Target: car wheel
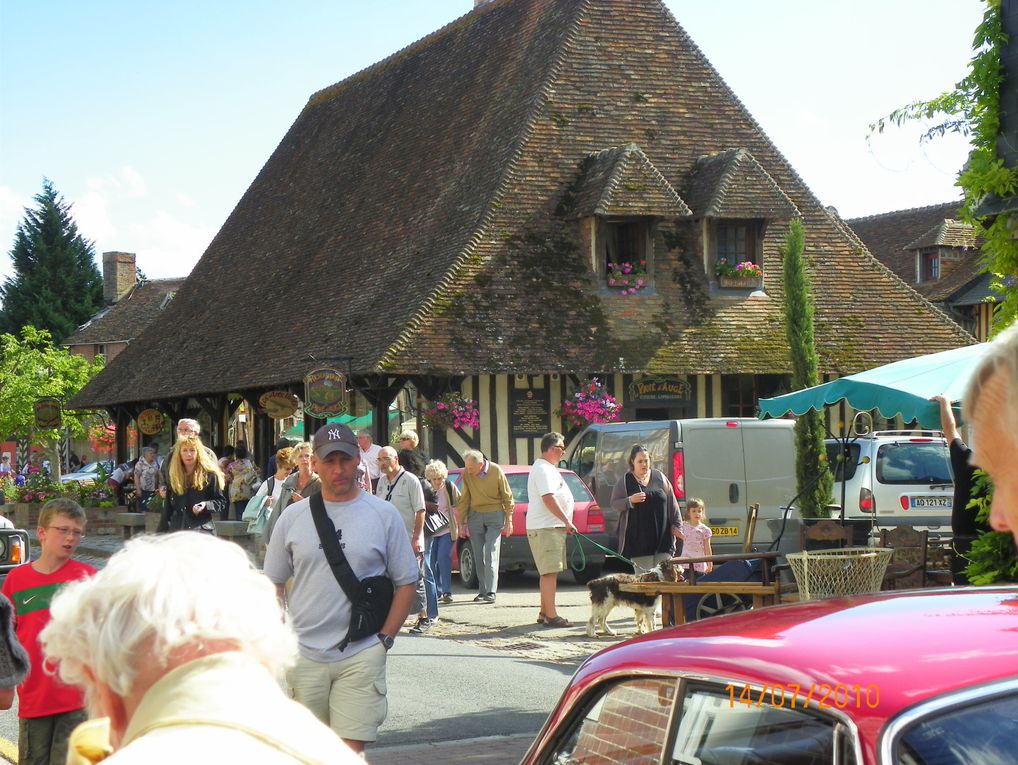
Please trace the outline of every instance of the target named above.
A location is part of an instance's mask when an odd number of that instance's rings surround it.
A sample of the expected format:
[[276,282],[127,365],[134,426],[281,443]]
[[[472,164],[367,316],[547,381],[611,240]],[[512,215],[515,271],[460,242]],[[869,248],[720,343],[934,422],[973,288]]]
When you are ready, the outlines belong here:
[[479,585],[476,566],[473,557],[473,551],[469,540],[464,540],[461,544],[458,552],[459,564],[459,573],[462,584],[469,589],[477,589]]
[[703,596],[697,603],[695,611],[695,619],[699,620],[704,618],[747,610],[747,603],[739,596],[723,593],[714,593]]
[[589,582],[601,576],[603,571],[603,564],[588,564],[583,570],[579,571],[574,569],[572,572],[574,579],[578,584],[585,585]]

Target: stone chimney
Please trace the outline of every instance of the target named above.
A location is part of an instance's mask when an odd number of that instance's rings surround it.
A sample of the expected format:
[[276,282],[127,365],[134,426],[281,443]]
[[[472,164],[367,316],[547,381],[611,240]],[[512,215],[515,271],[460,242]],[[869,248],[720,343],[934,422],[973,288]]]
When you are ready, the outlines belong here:
[[113,304],[117,302],[135,285],[137,278],[136,255],[131,253],[111,251],[103,253],[103,291],[104,301],[108,304]]

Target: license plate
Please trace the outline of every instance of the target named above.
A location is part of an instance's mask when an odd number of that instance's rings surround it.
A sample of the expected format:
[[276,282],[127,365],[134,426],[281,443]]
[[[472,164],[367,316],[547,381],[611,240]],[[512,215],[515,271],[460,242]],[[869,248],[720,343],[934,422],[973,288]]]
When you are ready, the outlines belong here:
[[713,536],[726,537],[733,537],[739,535],[738,527],[730,526],[710,526]]
[[914,496],[910,498],[910,507],[914,508],[923,507],[951,507],[953,502],[953,498],[944,496]]

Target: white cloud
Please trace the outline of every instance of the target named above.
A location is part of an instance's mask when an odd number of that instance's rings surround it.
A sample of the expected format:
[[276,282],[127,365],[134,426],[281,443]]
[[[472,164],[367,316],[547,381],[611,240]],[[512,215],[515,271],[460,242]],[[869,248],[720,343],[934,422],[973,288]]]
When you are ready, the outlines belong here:
[[23,218],[26,205],[31,202],[30,198],[24,199],[8,186],[0,186],[0,249],[0,282],[11,273],[11,262],[8,254],[13,246],[17,229]]
[[182,221],[165,211],[159,210],[152,218],[131,226],[127,237],[138,256],[138,265],[149,278],[161,278],[180,277],[188,275],[211,241],[217,231],[214,227]]
[[81,197],[73,202],[71,214],[75,221],[82,236],[97,243],[114,239],[117,235],[117,229],[111,218],[110,211],[112,199],[110,194],[100,185],[93,186],[90,180],[89,185],[90,189]]
[[183,192],[178,192],[175,196],[176,201],[182,206],[188,208],[193,208],[197,206],[197,203],[195,199],[189,195]]
[[144,177],[137,170],[130,166],[124,166],[119,173],[119,178],[125,188],[125,192],[126,196],[133,198],[146,196],[147,190],[147,186]]

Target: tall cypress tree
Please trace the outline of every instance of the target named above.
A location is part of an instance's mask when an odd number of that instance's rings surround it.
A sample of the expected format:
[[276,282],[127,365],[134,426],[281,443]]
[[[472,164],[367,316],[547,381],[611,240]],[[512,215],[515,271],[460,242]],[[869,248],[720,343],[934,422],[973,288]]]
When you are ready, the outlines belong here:
[[[801,221],[792,220],[783,249],[783,279],[787,337],[792,361],[792,387],[797,390],[820,384],[819,359],[815,344],[814,323],[814,304],[809,280],[804,261],[804,233]],[[823,423],[819,412],[812,410],[798,418],[795,427],[797,461],[796,468],[798,491],[803,494],[798,502],[802,517],[822,517],[831,498],[833,479],[826,460]]]
[[57,344],[70,335],[103,306],[103,280],[95,263],[93,244],[81,236],[70,213],[70,207],[56,191],[49,179],[44,179],[42,192],[34,197],[37,207],[25,210],[25,215],[17,230],[14,246],[10,252],[14,271],[0,287],[0,331],[18,335],[23,326],[28,325],[49,331]]

